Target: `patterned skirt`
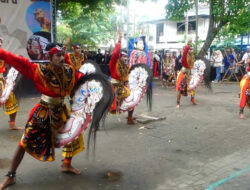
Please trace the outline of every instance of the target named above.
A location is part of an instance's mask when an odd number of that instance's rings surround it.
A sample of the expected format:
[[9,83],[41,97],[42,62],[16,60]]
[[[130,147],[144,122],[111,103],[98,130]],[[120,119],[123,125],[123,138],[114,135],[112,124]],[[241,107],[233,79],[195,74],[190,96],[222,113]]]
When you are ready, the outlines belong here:
[[116,84],[112,84],[112,88],[115,95],[114,98],[113,102],[109,110],[111,114],[120,114],[119,109],[124,99],[125,99],[130,95],[130,91],[128,87],[122,83],[118,83]]
[[[55,137],[56,133],[59,128],[63,127],[69,116],[70,112],[68,108],[64,105],[49,105],[42,101],[36,105],[31,111],[30,116],[26,125],[25,131],[19,143],[20,146],[24,148],[26,152],[27,152],[35,158],[41,161],[55,161]],[[70,155],[74,155],[84,150],[84,146],[83,137],[80,137],[67,146],[72,148],[68,151]]]
[[189,92],[191,96],[193,96],[197,93],[194,90],[190,91],[189,88],[189,84],[191,77],[190,72],[185,73],[181,71],[178,74],[176,84],[176,90],[180,92],[180,94],[184,96],[188,96],[188,94]]

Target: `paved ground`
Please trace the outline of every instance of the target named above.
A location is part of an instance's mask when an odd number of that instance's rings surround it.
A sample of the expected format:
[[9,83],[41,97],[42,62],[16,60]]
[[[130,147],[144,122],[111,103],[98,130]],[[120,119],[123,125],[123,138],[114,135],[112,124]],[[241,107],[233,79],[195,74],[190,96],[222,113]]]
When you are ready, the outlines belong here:
[[[18,171],[17,184],[9,189],[14,190],[53,190],[57,189],[88,190],[192,190],[223,190],[250,190],[250,147],[250,133],[249,129],[250,111],[245,110],[247,120],[238,120],[238,106],[239,100],[238,95],[239,89],[238,84],[217,84],[213,86],[213,92],[209,92],[205,87],[199,87],[197,95],[198,106],[191,106],[189,98],[182,98],[180,110],[175,109],[176,98],[174,88],[162,89],[157,81],[154,90],[154,103],[152,115],[167,116],[166,120],[143,125],[130,126],[126,125],[125,114],[118,117],[109,115],[106,124],[106,130],[98,131],[96,154],[95,158],[91,155],[87,161],[86,152],[81,153],[74,160],[74,166],[82,170],[82,174],[78,176],[69,175],[60,173],[61,158],[59,149],[57,152],[57,160],[52,163],[44,163],[37,161],[30,156],[26,155]],[[8,119],[1,110],[0,137],[0,180],[2,180],[9,167],[10,161],[22,132],[8,131]],[[38,99],[29,99],[21,101],[21,108],[16,122],[20,126],[24,126],[30,110]],[[147,113],[145,99],[136,110],[136,114]],[[108,179],[104,177],[108,170],[120,174],[114,179]]]

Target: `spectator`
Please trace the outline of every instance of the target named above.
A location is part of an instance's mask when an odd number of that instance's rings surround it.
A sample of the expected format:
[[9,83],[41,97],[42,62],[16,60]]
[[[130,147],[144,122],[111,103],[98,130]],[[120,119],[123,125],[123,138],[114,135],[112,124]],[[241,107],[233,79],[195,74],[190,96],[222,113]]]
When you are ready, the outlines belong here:
[[235,58],[234,56],[231,48],[226,48],[225,53],[224,60],[225,74],[229,74],[229,76],[232,72],[232,70],[227,71],[229,72],[226,71],[230,68],[233,68],[234,64]]
[[247,48],[246,52],[243,56],[240,62],[236,63],[239,64],[244,64],[244,69],[245,67],[244,71],[246,71],[248,68],[248,61],[250,58],[250,46],[247,46]]
[[172,53],[172,59],[174,63],[177,57],[177,53],[178,52],[174,51]]
[[215,81],[212,82],[217,82],[221,81],[221,69],[223,65],[223,56],[220,50],[216,50],[218,51],[214,51],[212,56],[211,61],[213,65],[216,69],[216,77]]
[[158,78],[159,76],[159,71],[158,73],[160,62],[160,58],[157,51],[156,50],[153,58],[153,72],[154,78]]
[[102,63],[101,68],[102,72],[108,76],[110,76],[109,65],[109,61],[110,63],[111,56],[109,52],[110,51],[105,50],[105,55],[103,57],[103,65]]
[[[178,52],[174,51],[172,53],[172,62],[174,71],[175,73],[175,66],[177,57],[177,53]],[[175,76],[176,76],[176,75],[175,74]]]
[[179,56],[175,59],[175,71],[177,75],[177,72],[181,70],[182,66],[181,60],[182,56],[182,52],[184,51],[181,51]]
[[107,50],[105,50],[104,60],[104,64],[108,65],[111,58],[110,52]]
[[103,53],[102,55],[100,49],[98,49],[98,52],[96,56],[95,57],[96,63],[98,64],[102,64],[104,59]]

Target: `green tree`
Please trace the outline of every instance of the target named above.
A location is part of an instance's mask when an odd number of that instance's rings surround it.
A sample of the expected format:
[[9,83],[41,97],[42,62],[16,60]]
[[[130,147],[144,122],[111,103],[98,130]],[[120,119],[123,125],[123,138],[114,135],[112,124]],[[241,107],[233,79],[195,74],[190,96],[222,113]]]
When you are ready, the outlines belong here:
[[[95,46],[101,42],[105,42],[111,39],[114,39],[117,34],[119,28],[122,28],[122,24],[119,20],[115,12],[114,5],[120,5],[127,6],[127,0],[62,0],[58,0],[56,5],[57,9],[57,19],[58,23],[57,28],[57,41],[62,42],[67,38],[71,38],[71,42],[77,42],[91,46]],[[137,0],[143,2],[147,0]],[[153,0],[151,1],[157,1]]]
[[[206,40],[198,54],[198,56],[203,57],[206,53],[211,44],[218,34],[225,35],[225,32],[230,33],[233,35],[238,34],[247,33],[250,29],[250,24],[249,20],[250,16],[250,7],[249,0],[197,0],[201,3],[205,3],[209,6],[210,18],[209,24],[208,33]],[[189,10],[193,8],[195,4],[195,0],[169,0],[166,6],[167,18],[171,20],[184,20],[184,14]]]
[[80,5],[82,7],[88,8],[88,9],[93,11],[94,10],[101,5],[104,7],[109,8],[113,6],[115,4],[125,4],[128,2],[125,0],[59,0],[57,1],[56,1],[58,9],[59,10],[65,10],[65,8],[69,8],[72,3],[76,3]]
[[95,8],[88,6],[82,4],[78,2],[69,2],[67,1],[59,5],[57,19],[58,23],[57,30],[57,41],[62,42],[67,38],[70,38],[71,43],[77,42],[83,44],[90,46],[94,46],[102,42],[106,42],[111,39],[113,35],[116,31],[116,17],[113,15],[114,9],[112,6],[110,7],[99,2],[95,4]]

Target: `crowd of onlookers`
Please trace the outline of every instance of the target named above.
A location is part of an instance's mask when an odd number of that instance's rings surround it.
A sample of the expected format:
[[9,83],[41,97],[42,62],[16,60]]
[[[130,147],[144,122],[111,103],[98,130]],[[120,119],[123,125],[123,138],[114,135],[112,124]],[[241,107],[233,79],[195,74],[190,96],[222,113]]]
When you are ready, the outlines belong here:
[[109,67],[108,65],[111,58],[111,55],[109,51],[105,50],[105,51],[104,55],[99,48],[97,52],[95,51],[82,51],[83,55],[84,53],[85,59],[86,60],[93,60],[98,64],[99,64],[101,69],[103,73],[109,76],[110,74]]
[[[206,60],[207,58],[210,62],[211,66],[211,79],[215,83],[221,81],[222,79],[226,80],[230,79],[239,81],[246,72],[248,68],[247,60],[250,59],[250,46],[247,46],[246,51],[237,52],[231,48],[225,48],[223,51],[218,49],[213,51],[210,57],[206,56]],[[173,82],[175,81],[177,73],[182,67],[181,60],[182,52],[180,52],[178,56],[176,51],[172,51],[164,50],[166,51],[156,51],[152,57],[152,61],[153,65],[152,64],[153,73],[155,78],[161,78],[163,82],[163,86],[172,81]]]
[[85,60],[94,60],[96,63],[102,65],[100,64],[104,64],[108,65],[111,57],[111,55],[109,51],[105,50],[105,51],[104,55],[99,48],[97,52],[95,51],[84,51],[83,49],[82,53],[84,54],[85,58]]
[[210,61],[211,61],[211,66],[214,68],[216,75],[214,82],[218,82],[222,80],[222,79],[226,80],[230,78],[234,80],[240,80],[240,79],[246,72],[248,68],[248,64],[247,63],[250,58],[250,46],[248,46],[245,53],[244,51],[238,52],[236,51],[231,48],[226,48],[223,52],[219,50],[217,50],[213,51]]
[[[211,54],[211,56],[205,56],[210,61],[212,69],[211,78],[215,83],[221,81],[222,79],[226,80],[230,78],[232,80],[239,80],[245,74],[248,67],[247,60],[250,59],[250,46],[247,46],[246,51],[238,52],[231,48],[226,48],[223,50],[215,49]],[[154,77],[162,80],[162,85],[165,86],[172,84],[174,84],[178,72],[182,66],[181,61],[182,51],[177,53],[177,50],[172,51],[168,50],[162,50],[160,51],[156,51],[151,54],[151,66],[153,73]],[[108,75],[110,74],[108,65],[111,58],[111,53],[108,51],[106,49],[104,55],[99,48],[97,52],[93,51],[83,51],[85,59],[94,60],[98,64],[99,64],[103,72]]]

